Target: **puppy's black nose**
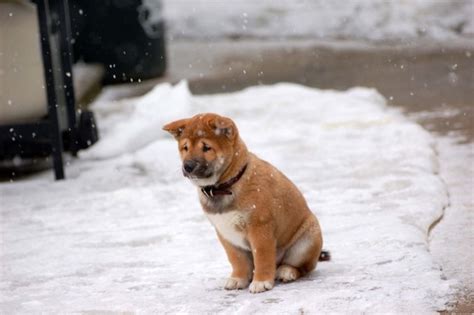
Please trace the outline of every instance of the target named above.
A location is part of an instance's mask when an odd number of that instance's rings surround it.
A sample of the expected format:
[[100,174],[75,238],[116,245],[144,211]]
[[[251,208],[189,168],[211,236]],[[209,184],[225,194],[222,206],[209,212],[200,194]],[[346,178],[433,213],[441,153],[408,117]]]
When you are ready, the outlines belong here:
[[185,162],[184,160],[183,166],[184,170],[188,173],[192,173],[194,169],[195,169],[198,164],[196,161],[192,160],[186,160]]

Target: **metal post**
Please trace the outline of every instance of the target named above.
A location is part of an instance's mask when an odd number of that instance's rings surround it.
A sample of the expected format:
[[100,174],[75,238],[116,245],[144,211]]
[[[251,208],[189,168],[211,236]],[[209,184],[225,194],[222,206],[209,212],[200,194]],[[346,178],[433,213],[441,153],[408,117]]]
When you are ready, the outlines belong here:
[[70,137],[70,150],[73,156],[77,156],[78,146],[76,108],[73,81],[73,73],[72,69],[73,59],[71,44],[72,37],[71,34],[70,13],[68,0],[57,1],[57,8],[59,19],[59,38],[60,42],[59,45],[61,53],[62,80],[63,84],[60,88],[60,90],[64,91],[66,103],[68,126]]
[[63,147],[61,131],[60,129],[58,115],[58,109],[59,105],[55,89],[55,83],[53,69],[50,40],[50,32],[51,20],[49,14],[49,5],[48,0],[36,0],[37,6],[38,18],[40,33],[40,38],[42,53],[45,80],[48,105],[48,119],[50,123],[50,133],[52,149],[52,153],[55,176],[57,180],[64,179],[64,174],[62,154]]

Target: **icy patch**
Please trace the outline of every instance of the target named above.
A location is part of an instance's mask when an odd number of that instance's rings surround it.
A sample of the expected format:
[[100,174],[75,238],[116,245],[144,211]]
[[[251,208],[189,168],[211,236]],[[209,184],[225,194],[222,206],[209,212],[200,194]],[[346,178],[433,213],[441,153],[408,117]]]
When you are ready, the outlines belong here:
[[[128,311],[146,313],[247,313],[370,312],[432,312],[446,308],[454,283],[445,278],[428,250],[428,228],[441,214],[448,202],[445,187],[438,176],[437,158],[432,147],[433,139],[422,128],[385,106],[385,100],[374,89],[356,88],[343,92],[318,90],[292,84],[248,88],[238,93],[192,97],[183,83],[177,86],[161,85],[142,98],[112,102],[103,101],[95,106],[103,137],[98,144],[67,168],[68,181],[53,182],[50,171],[19,182],[0,184],[0,214],[1,248],[0,309],[6,313],[47,312]],[[163,123],[176,118],[188,117],[198,112],[218,112],[233,118],[250,150],[277,166],[301,188],[310,206],[320,219],[326,247],[331,251],[333,261],[319,264],[316,272],[289,284],[278,283],[270,292],[252,295],[247,290],[232,292],[223,289],[230,272],[230,265],[210,223],[206,219],[199,206],[195,189],[182,175],[175,140],[160,130]]]

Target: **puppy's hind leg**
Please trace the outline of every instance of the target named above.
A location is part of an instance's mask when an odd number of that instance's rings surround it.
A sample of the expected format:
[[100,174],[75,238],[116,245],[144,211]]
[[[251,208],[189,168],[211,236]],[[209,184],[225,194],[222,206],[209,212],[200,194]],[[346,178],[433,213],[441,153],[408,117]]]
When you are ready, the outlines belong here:
[[296,268],[292,266],[284,264],[282,264],[277,268],[276,275],[276,279],[283,282],[290,282],[298,279],[301,275],[300,271]]
[[316,266],[319,259],[322,247],[322,240],[320,228],[318,222],[314,219],[310,226],[306,230],[287,251],[282,261],[282,263],[278,268],[276,278],[284,282],[288,282],[296,280],[301,276],[313,270]]

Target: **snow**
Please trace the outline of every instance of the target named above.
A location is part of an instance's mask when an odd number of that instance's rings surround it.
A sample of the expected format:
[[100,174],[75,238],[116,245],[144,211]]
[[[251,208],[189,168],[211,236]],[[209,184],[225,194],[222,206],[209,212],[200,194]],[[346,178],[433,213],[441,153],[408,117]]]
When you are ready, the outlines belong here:
[[[354,88],[344,92],[314,89],[292,84],[252,87],[236,93],[207,96],[192,96],[184,82],[176,86],[160,85],[143,97],[128,100],[110,101],[103,97],[93,105],[103,140],[68,165],[66,181],[54,182],[50,171],[11,183],[0,183],[1,247],[0,309],[5,313],[106,311],[152,313],[264,313],[395,312],[432,312],[445,309],[458,283],[446,279],[429,251],[429,228],[443,213],[448,201],[445,185],[438,174],[439,170],[431,136],[419,126],[385,105],[385,99],[373,89]],[[225,291],[223,287],[230,272],[230,265],[211,225],[200,208],[195,188],[182,177],[176,142],[160,128],[163,122],[192,115],[198,112],[216,112],[233,118],[250,150],[277,166],[301,188],[309,204],[320,220],[327,249],[331,251],[332,261],[319,263],[317,271],[291,284],[278,284],[270,292],[254,295],[246,291]]]
[[[378,0],[367,1],[363,0],[339,1],[313,0],[293,0],[264,1],[242,0],[229,2],[202,0],[164,0],[163,15],[157,14],[160,19],[165,18],[171,39],[190,38],[196,39],[253,37],[276,38],[285,38],[292,37],[338,39],[345,38],[369,40],[386,40],[415,39],[425,37],[441,40],[456,38],[463,36],[472,37],[474,26],[474,4],[472,0],[441,1],[425,0],[396,1]],[[153,8],[149,5],[153,13]]]
[[189,106],[190,96],[186,82],[183,81],[174,88],[168,83],[157,85],[154,89],[144,96],[133,102],[120,102],[109,104],[103,106],[99,103],[94,107],[99,119],[106,117],[100,125],[103,135],[101,141],[89,150],[83,153],[83,157],[98,158],[102,158],[115,156],[131,150],[133,151],[153,141],[157,135],[162,133],[162,126],[168,122],[182,117],[189,112]]
[[[474,205],[474,196],[473,192],[474,182],[474,143],[459,144],[460,137],[440,137],[437,142],[437,149],[441,162],[440,175],[449,187],[450,201],[442,220],[432,231],[430,239],[430,249],[436,261],[442,265],[446,276],[453,279],[457,279],[466,291],[462,293],[466,296],[474,292],[474,268],[473,264],[474,258],[474,214],[472,210]],[[466,165],[466,161],[471,164]]]

